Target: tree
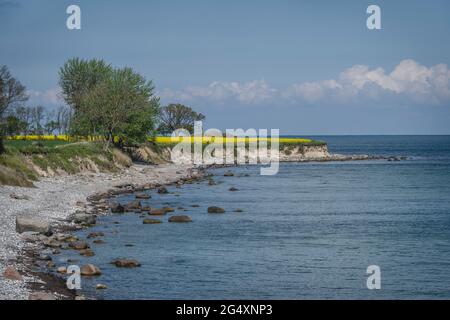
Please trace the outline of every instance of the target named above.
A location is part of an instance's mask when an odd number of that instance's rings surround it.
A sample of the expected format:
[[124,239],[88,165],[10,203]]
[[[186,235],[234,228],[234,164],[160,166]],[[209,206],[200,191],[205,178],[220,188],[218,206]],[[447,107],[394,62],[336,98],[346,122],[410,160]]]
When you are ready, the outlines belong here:
[[56,113],[56,118],[55,120],[58,125],[57,131],[58,129],[59,134],[65,134],[69,131],[70,121],[72,117],[72,114],[70,108],[66,106],[61,106],[57,108]]
[[72,110],[70,117],[70,130],[73,135],[103,135],[108,142],[107,146],[115,142],[117,137],[120,144],[124,141],[131,142],[141,142],[146,140],[147,135],[155,130],[156,117],[159,110],[159,99],[154,96],[154,87],[151,81],[147,81],[144,77],[129,68],[115,68],[101,60],[84,60],[76,58],[68,60],[60,70],[60,83],[65,101]]
[[63,96],[67,104],[77,112],[83,102],[86,95],[98,84],[109,78],[113,70],[111,66],[102,60],[93,59],[91,60],[85,60],[77,58],[73,58],[68,60],[60,70],[59,73],[59,83],[61,87]]
[[159,120],[160,124],[158,129],[161,133],[168,134],[178,129],[185,129],[192,133],[194,129],[194,121],[201,121],[205,119],[204,115],[196,112],[191,108],[181,104],[170,104],[162,108],[160,113]]
[[[98,84],[85,96],[79,108],[79,112],[75,114],[74,121],[78,123],[78,127],[87,130],[94,131],[104,136],[109,144],[114,143],[114,138],[118,139],[119,143],[126,141],[131,143],[145,141],[147,136],[154,129],[159,106],[159,99],[153,95],[154,87],[151,81],[147,81],[146,79],[129,68],[122,69],[114,69],[109,78]],[[88,128],[89,126],[95,119],[95,127]]]
[[31,107],[31,127],[33,128],[34,132],[37,136],[42,134],[44,130],[43,123],[45,115],[44,111],[45,111],[44,107],[42,106]]
[[12,76],[6,66],[2,66],[0,69],[0,127],[0,154],[4,153],[5,149],[3,143],[3,137],[5,130],[5,122],[4,116],[6,111],[10,108],[18,105],[28,100],[28,96],[25,88],[21,83]]
[[10,136],[20,135],[26,128],[28,124],[17,117],[18,116],[12,115],[10,115],[6,117],[5,125],[6,123],[5,133]]

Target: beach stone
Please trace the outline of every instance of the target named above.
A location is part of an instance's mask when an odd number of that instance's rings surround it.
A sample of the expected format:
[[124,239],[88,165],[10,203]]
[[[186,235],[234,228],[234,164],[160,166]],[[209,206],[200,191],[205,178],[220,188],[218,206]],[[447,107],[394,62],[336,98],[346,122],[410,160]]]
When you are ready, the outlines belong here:
[[93,243],[96,244],[103,244],[106,242],[100,239],[97,240],[94,240]]
[[128,203],[124,206],[126,212],[127,211],[132,211],[136,209],[141,209],[142,207],[141,202],[139,200],[135,200]]
[[89,249],[89,244],[87,242],[81,241],[77,241],[69,244],[69,246],[71,249],[78,250],[84,250]]
[[54,239],[51,239],[44,241],[44,245],[47,247],[52,248],[60,248],[62,247],[62,243],[59,241]]
[[180,215],[178,216],[171,216],[168,220],[169,222],[178,223],[185,223],[192,222],[192,218],[186,215]]
[[30,200],[30,197],[29,197],[25,195],[18,195],[14,193],[12,193],[11,195],[10,193],[10,198],[18,200]]
[[160,194],[167,194],[168,192],[167,188],[165,187],[159,187],[157,192]]
[[47,254],[42,253],[42,254],[39,255],[37,259],[43,261],[52,261],[52,257]]
[[20,233],[29,232],[35,232],[46,235],[46,236],[50,236],[52,235],[52,231],[49,223],[42,220],[36,217],[27,215],[23,215],[21,216],[17,216],[16,219],[16,232]]
[[80,253],[81,256],[90,257],[96,256],[95,255],[95,253],[90,249],[84,249],[86,250],[81,250]]
[[119,203],[115,201],[115,202],[110,203],[110,208],[112,213],[123,213],[125,212],[125,208]]
[[87,204],[86,206],[86,203],[81,201],[77,201],[75,205],[76,206],[82,208],[86,208]]
[[162,221],[157,219],[144,219],[143,222],[143,224],[158,224],[162,223]]
[[102,237],[104,236],[104,233],[102,232],[94,232],[90,233],[87,237],[89,239],[93,238]]
[[241,213],[244,211],[241,209],[237,209],[233,211],[237,213]]
[[224,173],[224,177],[230,177],[234,176],[234,173],[230,171],[228,171]]
[[21,239],[26,242],[33,243],[40,241],[40,234],[36,232],[25,232],[21,234]]
[[216,185],[215,181],[211,179],[208,181],[208,185],[211,186]]
[[3,273],[3,277],[6,279],[16,281],[23,281],[23,278],[19,272],[12,266],[7,266],[9,267],[6,267]]
[[117,259],[111,262],[117,267],[122,268],[133,268],[140,267],[141,265],[137,260],[131,259]]
[[230,190],[228,191],[235,192],[240,190],[234,187],[232,187],[228,189]]
[[215,206],[210,206],[212,207],[208,207],[207,212],[209,213],[220,214],[225,213],[225,210],[222,208]]
[[96,290],[103,290],[107,289],[107,286],[103,284],[97,284],[96,286]]
[[176,210],[174,208],[170,207],[163,207],[162,209],[167,213],[173,212]]
[[160,209],[152,209],[149,213],[149,215],[159,216],[166,215],[167,212],[162,208]]
[[136,199],[150,199],[151,197],[151,195],[146,193],[138,193],[135,195]]
[[52,295],[52,294],[44,292],[34,292],[30,294],[28,300],[34,300],[45,301],[56,300],[55,296]]
[[88,265],[83,265],[80,270],[81,271],[81,275],[86,276],[97,276],[101,275],[101,271],[97,266],[90,264],[86,264]]
[[85,213],[76,213],[69,216],[68,220],[75,223],[76,224],[87,224],[92,225],[96,224],[96,218],[94,215],[90,215]]
[[201,206],[197,204],[196,204],[191,205],[192,208],[197,208]]
[[57,268],[57,272],[61,274],[66,274],[67,272],[67,268],[64,266],[59,267]]
[[48,268],[54,268],[56,266],[54,262],[52,261],[48,261],[46,265]]

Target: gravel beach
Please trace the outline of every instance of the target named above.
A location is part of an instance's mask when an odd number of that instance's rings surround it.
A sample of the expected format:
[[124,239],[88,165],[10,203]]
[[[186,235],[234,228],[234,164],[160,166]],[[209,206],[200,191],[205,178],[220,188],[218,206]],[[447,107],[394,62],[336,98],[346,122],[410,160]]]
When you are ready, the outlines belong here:
[[[26,276],[25,266],[18,259],[27,245],[16,231],[16,215],[26,214],[40,217],[43,221],[58,222],[66,218],[77,210],[77,202],[86,202],[86,198],[91,195],[112,189],[116,186],[130,184],[136,186],[142,186],[150,184],[166,184],[174,182],[180,179],[190,177],[192,173],[192,166],[183,166],[172,164],[167,164],[155,166],[135,164],[119,173],[89,173],[43,178],[35,184],[35,188],[25,188],[5,186],[0,186],[0,300],[27,299],[31,292],[30,283],[42,281],[31,276]],[[3,275],[4,271],[8,266],[14,266],[23,276],[23,281],[6,280]]]

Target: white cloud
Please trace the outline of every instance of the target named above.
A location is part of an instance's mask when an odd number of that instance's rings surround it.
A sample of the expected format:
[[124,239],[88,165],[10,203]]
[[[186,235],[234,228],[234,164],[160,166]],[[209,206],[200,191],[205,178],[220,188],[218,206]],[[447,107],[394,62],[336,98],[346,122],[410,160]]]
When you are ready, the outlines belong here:
[[203,100],[221,103],[228,101],[235,101],[245,104],[256,104],[272,102],[307,102],[312,103],[324,100],[339,103],[347,103],[360,98],[371,99],[381,99],[392,96],[397,96],[413,102],[426,102],[438,104],[450,101],[450,71],[447,65],[441,64],[430,67],[424,66],[412,60],[408,59],[400,62],[391,73],[387,73],[383,68],[370,69],[367,65],[355,65],[343,71],[334,79],[310,82],[295,83],[281,90],[273,88],[264,80],[256,80],[244,83],[236,82],[213,82],[206,86],[189,86],[177,91],[166,89],[158,93],[162,98],[170,102],[187,102]]
[[169,89],[165,89],[161,92],[158,93],[160,97],[167,100],[188,101],[196,99],[205,99],[217,102],[223,102],[231,100],[235,100],[244,104],[255,104],[269,101],[277,96],[277,90],[268,85],[265,80],[256,80],[244,83],[236,82],[222,82],[216,81],[206,86],[189,86],[179,91],[174,91]]
[[357,97],[380,98],[387,94],[392,94],[401,96],[414,101],[426,101],[436,103],[441,103],[450,100],[450,71],[446,64],[440,64],[429,68],[419,64],[413,60],[402,60],[394,69],[391,73],[387,74],[383,68],[370,69],[368,66],[360,65],[356,65],[342,72],[336,80],[332,80],[295,84],[291,85],[284,93],[284,97],[297,100],[315,101],[326,98],[333,98],[347,101]]
[[64,101],[62,97],[61,89],[58,87],[54,88],[52,88],[45,91],[41,91],[29,90],[28,93],[31,102],[35,104],[41,104],[45,106],[46,104],[57,105],[62,104]]

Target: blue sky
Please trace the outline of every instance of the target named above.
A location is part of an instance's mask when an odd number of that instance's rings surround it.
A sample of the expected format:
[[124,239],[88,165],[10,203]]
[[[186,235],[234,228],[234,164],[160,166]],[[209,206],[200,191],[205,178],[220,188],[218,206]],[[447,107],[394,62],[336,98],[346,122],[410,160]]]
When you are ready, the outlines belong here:
[[[374,1],[348,0],[338,1],[260,0],[122,1],[104,0],[74,1],[52,0],[0,0],[0,64],[5,64],[28,87],[32,98],[29,103],[39,103],[50,107],[61,103],[58,98],[58,69],[69,57],[102,58],[116,66],[130,66],[154,82],[163,103],[176,102],[184,103],[207,115],[206,127],[229,128],[279,128],[283,134],[450,134],[450,2],[445,0],[417,1]],[[72,4],[80,5],[82,14],[82,29],[69,31],[66,27],[66,7]],[[380,5],[382,17],[382,30],[368,30],[366,26],[366,8],[371,4]]]

